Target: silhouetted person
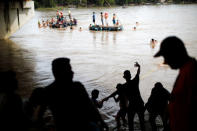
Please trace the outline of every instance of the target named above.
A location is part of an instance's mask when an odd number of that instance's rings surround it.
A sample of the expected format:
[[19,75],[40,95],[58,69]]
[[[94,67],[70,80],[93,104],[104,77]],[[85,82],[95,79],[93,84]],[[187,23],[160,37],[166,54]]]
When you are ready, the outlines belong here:
[[150,114],[149,115],[149,120],[151,124],[152,128],[152,131],[157,131],[156,122],[156,120],[155,122],[157,116],[160,115],[161,118],[163,123],[164,129],[166,131],[168,130],[168,122],[167,124],[168,119],[168,115],[167,110],[168,102],[170,97],[170,93],[166,90],[160,82],[156,82],[151,92],[151,94],[149,98],[147,103],[145,104],[145,108],[147,109]]
[[87,93],[86,90],[83,85],[79,82],[74,82],[73,79],[73,72],[70,63],[70,59],[66,58],[58,58],[52,61],[52,71],[55,78],[54,82],[45,88],[46,92],[46,103],[45,103],[51,111],[54,118],[55,123],[57,131],[69,130],[76,131],[82,130],[87,131],[94,131],[96,130],[100,131],[99,126],[99,122],[102,128],[102,129],[107,128],[107,126],[101,117],[98,111],[94,106]]
[[[120,84],[117,84],[116,88],[117,90],[107,97],[105,98],[108,99],[111,97],[113,97],[116,102],[119,102],[119,105],[120,109],[117,114],[116,116],[117,128],[119,130],[121,126],[120,118],[121,120],[122,118],[123,124],[124,125],[126,125],[127,122],[125,117],[126,117],[127,110],[128,106],[128,101],[125,94],[125,89],[122,84],[118,83]],[[116,99],[117,94],[118,96]]]
[[197,113],[197,65],[197,61],[193,58],[189,56],[187,52],[183,42],[178,38],[174,36],[172,36],[164,39],[161,44],[159,52],[155,54],[155,57],[162,56],[164,57],[164,63],[169,65],[172,69],[179,69],[179,74],[177,78],[172,91],[170,100],[169,105],[170,123],[171,131],[196,131],[197,129],[196,123]]
[[99,95],[99,90],[95,89],[91,92],[91,96],[92,95],[91,99],[96,108],[102,108],[103,106],[103,102],[107,100],[108,99],[103,99],[100,101],[97,100],[97,99]]
[[15,131],[13,130],[22,131],[26,131],[28,127],[28,121],[23,111],[23,105],[21,97],[17,94],[14,92],[17,90],[18,86],[17,87],[18,82],[17,81],[15,72],[11,71],[8,71],[4,72],[0,72],[0,130],[3,131]]
[[141,95],[139,89],[139,79],[140,69],[140,65],[136,62],[134,66],[138,68],[136,76],[131,80],[131,75],[129,70],[124,71],[124,75],[123,77],[126,81],[126,83],[122,86],[125,86],[126,94],[127,98],[129,102],[128,109],[128,119],[129,131],[133,131],[134,129],[134,117],[137,112],[140,122],[140,126],[142,131],[144,131],[145,127],[144,126],[144,112],[145,108],[144,107],[144,103],[141,97]]

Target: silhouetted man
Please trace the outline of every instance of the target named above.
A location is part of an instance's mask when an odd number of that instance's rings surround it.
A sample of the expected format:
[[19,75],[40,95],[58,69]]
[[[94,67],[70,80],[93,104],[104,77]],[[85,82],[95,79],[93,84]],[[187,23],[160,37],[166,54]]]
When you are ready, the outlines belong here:
[[156,122],[156,120],[155,122],[157,116],[158,116],[159,114],[162,119],[163,124],[164,128],[164,131],[167,131],[168,129],[168,122],[167,124],[168,118],[167,107],[170,96],[170,94],[163,86],[160,82],[156,82],[151,92],[151,94],[149,98],[147,103],[145,104],[145,108],[147,109],[150,114],[149,115],[149,120],[151,124],[152,128],[152,131],[157,131]]
[[162,56],[164,57],[164,63],[169,65],[172,69],[179,69],[179,74],[174,85],[173,89],[171,93],[171,96],[169,104],[170,124],[171,131],[196,131],[197,129],[196,123],[197,113],[197,65],[197,61],[193,58],[189,56],[187,52],[183,42],[178,38],[174,36],[172,36],[164,39],[161,44],[159,52],[155,54],[155,57]]
[[[55,80],[54,82],[45,88],[46,90],[46,104],[52,112],[57,130],[58,131],[64,131],[68,130],[77,131],[81,130],[86,131],[99,131],[105,128],[107,128],[107,126],[101,117],[98,111],[94,106],[87,93],[83,85],[79,82],[73,82],[73,74],[74,74],[71,68],[70,61],[70,59],[66,58],[58,58],[52,61],[52,69]],[[99,124],[101,125],[102,129],[99,128]]]
[[144,107],[144,103],[141,97],[141,95],[139,89],[139,78],[140,70],[140,66],[136,61],[135,67],[138,67],[137,73],[135,77],[131,80],[131,75],[129,70],[125,70],[123,78],[127,81],[126,82],[123,86],[125,86],[125,90],[126,94],[127,97],[129,102],[128,109],[128,119],[129,131],[133,131],[134,129],[134,117],[137,112],[140,122],[141,130],[144,131],[145,127],[144,126],[144,112],[145,108]]

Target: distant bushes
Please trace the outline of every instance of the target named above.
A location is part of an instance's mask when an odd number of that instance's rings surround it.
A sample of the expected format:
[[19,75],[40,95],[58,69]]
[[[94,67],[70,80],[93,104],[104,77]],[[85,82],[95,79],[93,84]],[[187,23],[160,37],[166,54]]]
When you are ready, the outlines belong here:
[[[36,8],[43,7],[47,7],[52,8],[58,6],[65,6],[69,5],[84,6],[90,5],[101,6],[118,5],[136,4],[147,3],[147,2],[150,3],[156,3],[161,1],[159,0],[34,0],[35,2],[35,6]],[[186,3],[197,2],[197,0],[166,0],[166,2],[182,3]]]

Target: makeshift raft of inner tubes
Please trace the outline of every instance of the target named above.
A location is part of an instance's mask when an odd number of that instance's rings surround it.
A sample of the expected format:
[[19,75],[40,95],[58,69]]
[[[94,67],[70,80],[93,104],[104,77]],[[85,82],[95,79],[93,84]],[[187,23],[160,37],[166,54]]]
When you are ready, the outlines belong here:
[[78,24],[76,23],[65,23],[63,24],[49,24],[49,27],[56,28],[64,28],[68,26],[76,26]]
[[96,31],[122,31],[123,30],[123,26],[122,25],[118,26],[104,26],[96,25],[94,26],[95,25],[91,26],[90,25],[89,30]]

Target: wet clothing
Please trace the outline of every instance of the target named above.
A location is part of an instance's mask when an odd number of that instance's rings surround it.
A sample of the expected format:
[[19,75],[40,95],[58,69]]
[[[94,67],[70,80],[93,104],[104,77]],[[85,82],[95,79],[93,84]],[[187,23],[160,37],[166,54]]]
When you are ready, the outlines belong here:
[[179,74],[174,85],[171,95],[170,103],[169,103],[170,123],[171,131],[196,131],[197,129],[197,125],[196,127],[197,121],[196,123],[197,113],[197,62],[195,59],[191,58],[180,68]]

